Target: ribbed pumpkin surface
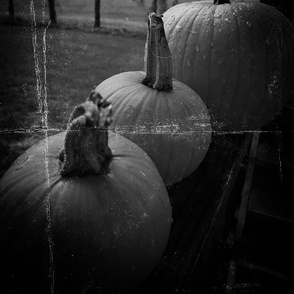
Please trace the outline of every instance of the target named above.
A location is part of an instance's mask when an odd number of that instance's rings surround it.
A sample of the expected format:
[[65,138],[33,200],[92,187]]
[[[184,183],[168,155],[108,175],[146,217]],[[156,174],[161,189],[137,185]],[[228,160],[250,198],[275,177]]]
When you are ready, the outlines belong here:
[[170,185],[184,178],[193,172],[199,165],[203,159],[209,147],[211,136],[211,131],[210,118],[206,106],[197,94],[190,88],[180,82],[173,80],[173,89],[170,91],[157,91],[142,84],[142,81],[145,76],[145,72],[125,72],[109,78],[97,86],[95,90],[112,103],[114,112],[112,126],[116,132],[126,137],[137,144],[148,154],[155,164],[166,185]]
[[212,116],[212,121],[214,129],[231,130],[246,130],[257,129],[268,123],[281,109],[289,97],[294,83],[294,44],[293,29],[288,20],[279,12],[271,6],[254,1],[231,2],[231,4],[222,4],[216,5],[211,1],[197,1],[189,3],[184,3],[174,6],[164,13],[165,31],[174,62],[174,78],[188,85],[196,91],[204,101]]
[[125,138],[109,132],[109,144],[114,156],[103,174],[72,178],[64,178],[59,175],[60,163],[58,156],[64,140],[64,132],[48,138],[48,143],[43,140],[19,157],[0,181],[0,267],[1,279],[0,292],[19,288],[24,293],[62,293],[93,293],[94,289],[98,293],[106,293],[110,289],[129,290],[146,278],[158,263],[167,243],[171,222],[171,208],[166,188],[153,163],[143,150]]

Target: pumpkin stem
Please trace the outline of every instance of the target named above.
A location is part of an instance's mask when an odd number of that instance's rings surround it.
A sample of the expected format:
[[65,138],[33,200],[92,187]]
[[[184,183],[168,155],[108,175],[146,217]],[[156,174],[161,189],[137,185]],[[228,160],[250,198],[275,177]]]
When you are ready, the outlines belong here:
[[148,24],[147,31],[147,36],[145,44],[144,64],[145,68],[146,75],[142,82],[145,85],[152,88],[154,83],[155,83],[156,77],[156,61],[153,54],[151,48],[155,48],[155,35],[150,33],[150,23],[149,14],[147,21],[147,26]]
[[107,128],[111,122],[112,118],[112,105],[104,100],[99,93],[95,93],[93,89],[86,101],[75,108],[70,118],[67,129],[64,142],[64,148],[60,154],[60,160],[62,161],[61,170],[62,176],[79,175],[79,176],[91,173],[97,174],[101,173],[104,164],[111,158],[112,154],[111,150],[108,145],[108,132]]
[[230,4],[230,0],[214,0],[214,3],[212,3],[216,5],[225,4]]
[[147,37],[145,45],[145,54],[144,58],[146,75],[142,82],[146,86],[153,88],[158,91],[167,91],[172,89],[172,74],[173,72],[172,57],[167,41],[164,29],[164,24],[161,16],[156,15],[154,12],[149,14],[148,19],[148,24]]

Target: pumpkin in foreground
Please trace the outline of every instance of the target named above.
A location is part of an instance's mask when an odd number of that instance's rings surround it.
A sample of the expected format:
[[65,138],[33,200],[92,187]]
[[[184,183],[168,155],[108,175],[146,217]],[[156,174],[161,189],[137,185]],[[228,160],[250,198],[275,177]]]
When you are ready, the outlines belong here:
[[29,149],[15,161],[0,181],[0,272],[1,278],[0,293],[118,293],[130,290],[144,280],[157,265],[165,249],[169,235],[171,222],[171,208],[166,188],[154,164],[142,149],[122,136],[106,131],[110,120],[111,106],[98,95],[92,94],[88,100],[74,110],[67,131],[59,133],[44,140]]
[[115,113],[112,126],[118,132],[137,144],[150,156],[167,186],[174,184],[191,174],[200,164],[208,151],[211,139],[211,130],[210,119],[207,108],[201,99],[191,88],[172,78],[172,57],[166,40],[162,18],[151,12],[148,18],[148,31],[145,50],[145,72],[137,71],[120,73],[109,78],[98,85],[95,90],[113,104]]
[[212,0],[210,1],[198,1],[176,5],[164,13],[164,19],[166,26],[166,35],[170,49],[174,59],[174,77],[194,89],[202,98],[210,112],[212,125],[215,130],[252,130],[260,128],[271,121],[289,99],[294,82],[294,29],[284,15],[271,6],[256,1]]

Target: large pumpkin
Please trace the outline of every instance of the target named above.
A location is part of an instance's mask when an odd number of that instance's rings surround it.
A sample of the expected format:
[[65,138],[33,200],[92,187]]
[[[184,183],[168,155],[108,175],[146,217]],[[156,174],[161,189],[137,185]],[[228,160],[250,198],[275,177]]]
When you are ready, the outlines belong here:
[[206,107],[202,100],[191,88],[176,80],[172,80],[172,59],[165,36],[162,18],[151,12],[148,18],[148,30],[145,54],[145,66],[146,72],[124,72],[111,77],[99,84],[95,90],[113,104],[115,113],[112,126],[120,133],[140,146],[150,157],[157,167],[166,185],[170,185],[185,178],[197,168],[203,159],[209,147],[211,136],[210,118]]
[[[68,130],[50,137],[33,146],[20,156],[4,175],[0,182],[0,274],[1,278],[0,293],[110,293],[130,290],[147,277],[158,263],[164,251],[169,236],[171,221],[171,208],[166,188],[154,164],[142,149],[122,136],[105,130],[102,126],[108,123],[110,107],[105,104],[97,108],[96,104],[90,100],[77,108],[73,114]],[[64,152],[59,152],[65,146]]]
[[291,88],[294,83],[294,39],[293,28],[288,20],[273,7],[256,1],[240,1],[216,0],[214,1],[198,1],[176,5],[164,13],[164,17],[167,40],[174,59],[174,77],[193,88],[200,96],[206,104],[211,114],[213,127],[217,130],[248,130],[257,129],[268,123],[280,110],[290,96]]

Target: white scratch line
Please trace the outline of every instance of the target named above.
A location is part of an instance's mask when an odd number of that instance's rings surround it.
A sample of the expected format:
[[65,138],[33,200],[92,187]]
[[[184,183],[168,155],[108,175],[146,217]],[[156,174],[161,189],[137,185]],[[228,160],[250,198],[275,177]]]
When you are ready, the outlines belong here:
[[[46,62],[47,62],[46,55],[46,37],[47,29],[50,23],[50,21],[48,25],[45,29],[43,35],[42,46],[43,56],[41,56],[38,52],[37,32],[36,17],[36,13],[34,5],[34,0],[31,0],[30,5],[30,10],[32,17],[32,25],[31,23],[32,32],[33,54],[35,67],[36,77],[37,97],[39,105],[39,111],[42,115],[42,127],[44,131],[45,136],[44,155],[45,163],[45,167],[47,182],[48,192],[45,204],[46,208],[47,226],[47,235],[49,247],[49,269],[50,289],[52,294],[54,294],[54,288],[55,284],[54,275],[54,245],[52,233],[52,225],[50,211],[51,210],[50,203],[50,181],[49,164],[47,159],[49,139],[48,138],[48,114],[47,91]],[[42,9],[42,23],[44,23],[45,18],[44,9]],[[43,69],[40,65],[41,61],[41,57],[43,57],[43,65]],[[42,68],[43,70],[44,81],[42,83]],[[43,0],[43,6],[45,6],[45,0]]]
[[[283,181],[283,168],[281,156],[282,150],[282,145],[281,143],[279,147],[278,145],[278,155],[279,163],[280,179],[282,183]],[[282,142],[282,140],[281,136],[279,136],[280,138],[279,142]]]

